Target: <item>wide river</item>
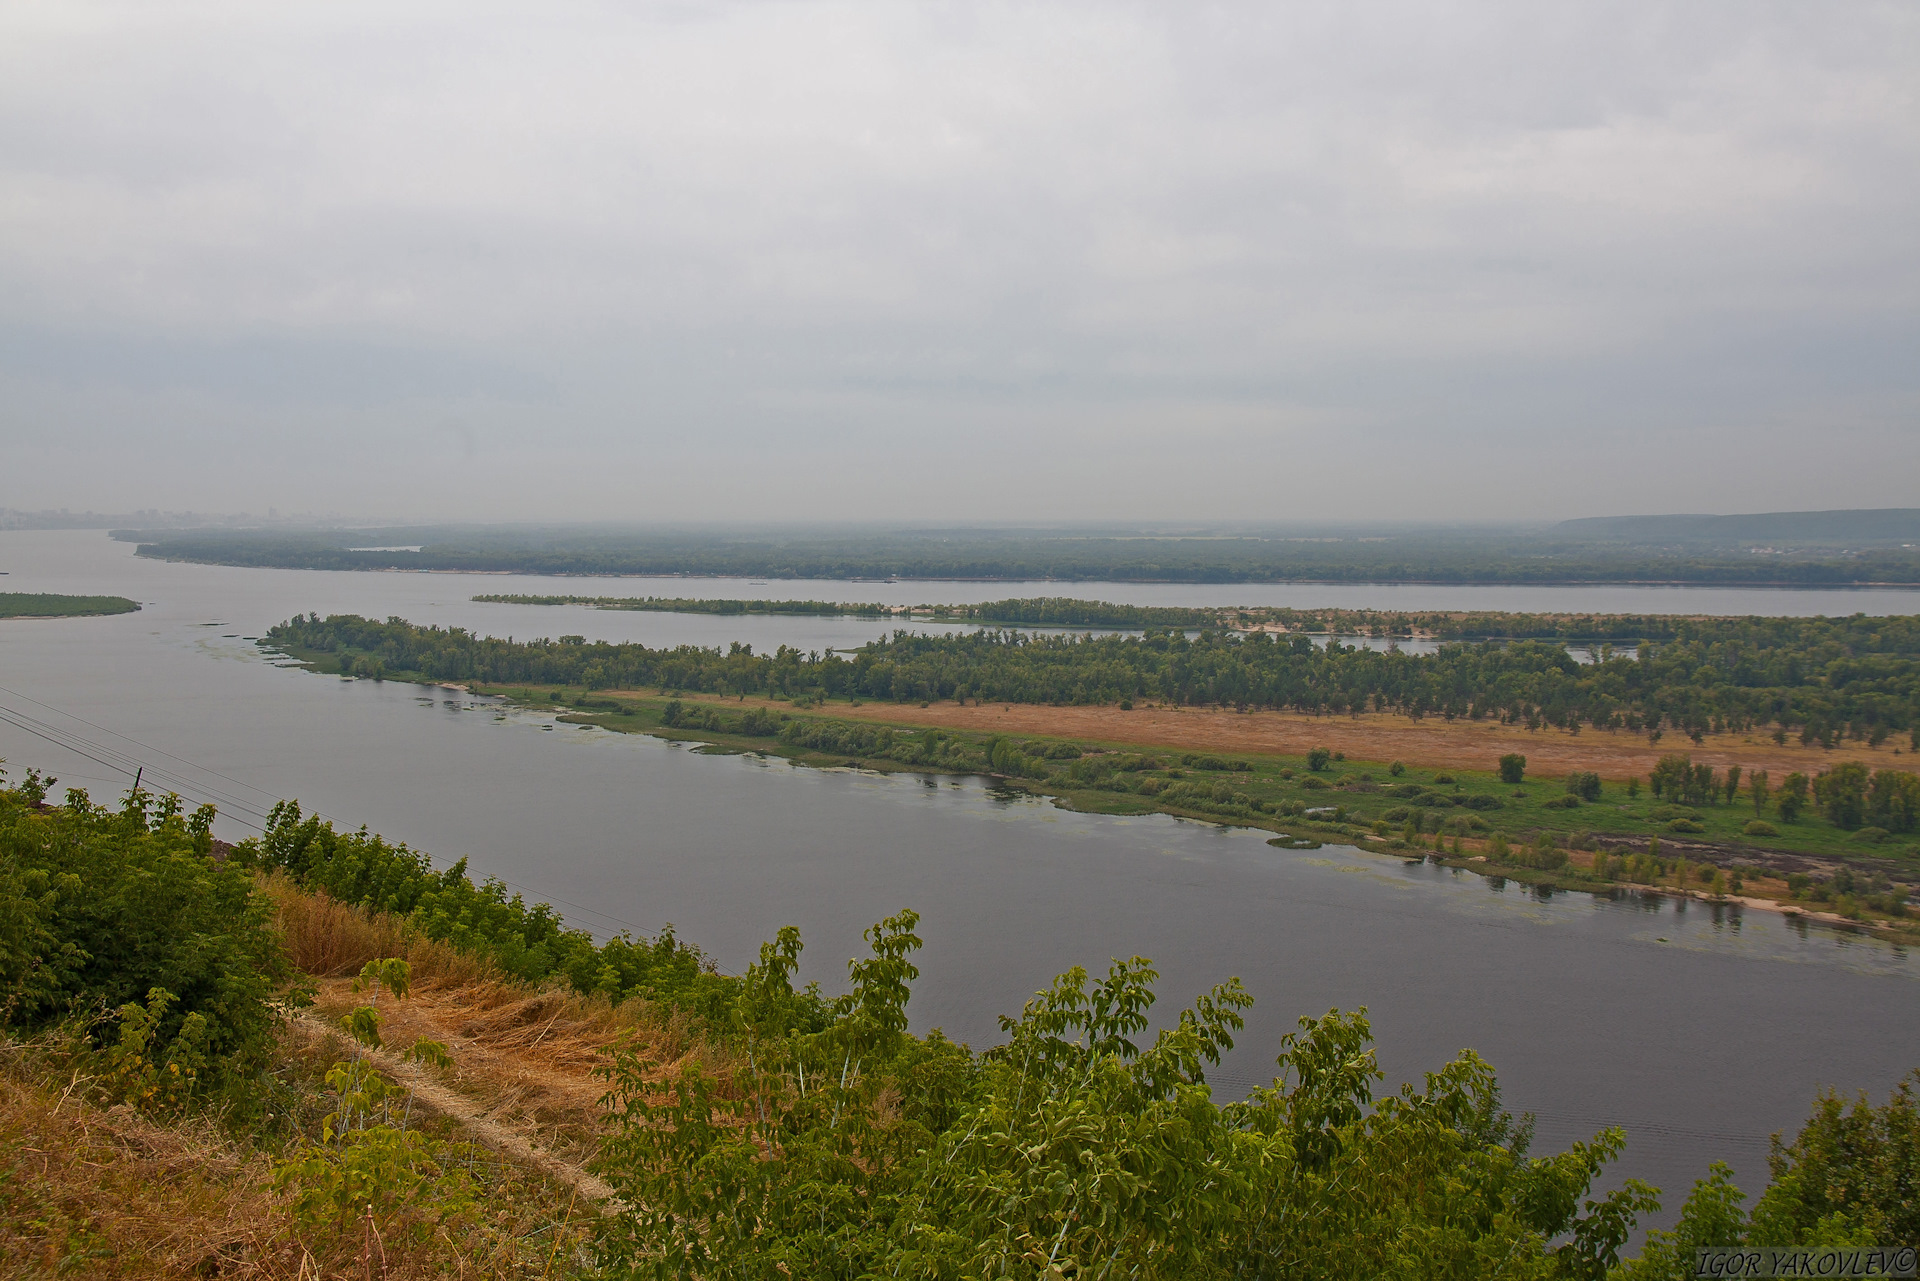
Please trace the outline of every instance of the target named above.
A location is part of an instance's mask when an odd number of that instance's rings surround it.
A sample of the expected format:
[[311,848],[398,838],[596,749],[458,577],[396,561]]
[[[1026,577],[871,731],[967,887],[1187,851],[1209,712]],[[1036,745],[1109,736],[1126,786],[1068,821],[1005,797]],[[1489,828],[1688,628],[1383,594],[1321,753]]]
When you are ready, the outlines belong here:
[[866,924],[908,905],[924,916],[914,1022],[984,1046],[997,1038],[995,1022],[1065,967],[1145,954],[1159,965],[1162,1019],[1210,984],[1238,974],[1259,1001],[1217,1083],[1233,1094],[1269,1076],[1278,1041],[1300,1015],[1368,1006],[1390,1084],[1414,1079],[1470,1046],[1498,1068],[1508,1107],[1536,1114],[1541,1151],[1620,1123],[1630,1142],[1614,1176],[1638,1175],[1668,1190],[1666,1220],[1711,1159],[1729,1160],[1750,1193],[1764,1185],[1767,1134],[1797,1128],[1821,1087],[1884,1095],[1920,1058],[1920,966],[1902,949],[1766,914],[1681,906],[1657,897],[1551,896],[1351,849],[1278,852],[1256,835],[1191,822],[1068,814],[972,780],[809,769],[755,757],[706,756],[653,739],[572,728],[447,690],[323,677],[277,667],[247,639],[296,612],[359,612],[524,636],[579,632],[597,640],[855,646],[886,627],[853,620],[723,618],[472,604],[473,593],[775,596],[913,604],[1061,594],[1142,603],[1788,614],[1920,613],[1920,593],[1591,588],[838,583],[549,578],[256,570],[150,562],[94,531],[0,532],[0,591],[112,592],[143,601],[142,612],[110,618],[0,621],[0,753],[14,774],[34,765],[104,800],[124,792],[136,763],[153,783],[222,805],[222,834],[240,837],[282,796],[505,880],[599,933],[673,925],[736,972],[781,924],[799,924],[808,941],[808,974],[834,990]]

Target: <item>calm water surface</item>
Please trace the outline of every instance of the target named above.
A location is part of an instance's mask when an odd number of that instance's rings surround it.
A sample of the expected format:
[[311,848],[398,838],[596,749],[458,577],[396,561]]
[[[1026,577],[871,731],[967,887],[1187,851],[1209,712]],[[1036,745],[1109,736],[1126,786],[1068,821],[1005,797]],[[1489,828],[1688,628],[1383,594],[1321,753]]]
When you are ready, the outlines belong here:
[[[799,924],[809,942],[809,975],[835,986],[865,924],[908,905],[925,916],[915,1022],[980,1044],[996,1039],[995,1022],[1066,966],[1143,953],[1160,965],[1163,1017],[1224,976],[1239,975],[1259,1001],[1219,1083],[1234,1092],[1266,1077],[1279,1040],[1299,1015],[1367,1005],[1391,1081],[1414,1079],[1469,1045],[1496,1065],[1510,1106],[1539,1114],[1541,1144],[1558,1147],[1609,1122],[1629,1127],[1630,1146],[1618,1169],[1669,1188],[1671,1209],[1711,1159],[1729,1159],[1750,1191],[1764,1184],[1766,1134],[1796,1127],[1821,1086],[1884,1093],[1920,1060],[1920,971],[1905,952],[1851,935],[1656,898],[1535,897],[1517,887],[1349,849],[1277,852],[1256,835],[1174,820],[1073,815],[966,780],[799,769],[776,759],[706,756],[656,740],[564,726],[447,690],[326,678],[273,666],[246,638],[297,611],[386,613],[522,636],[567,631],[648,642],[854,644],[880,629],[843,620],[721,619],[472,605],[474,591],[778,595],[913,602],[930,598],[926,584],[733,584],[248,570],[142,562],[96,533],[0,533],[0,590],[116,592],[150,603],[138,615],[0,624],[0,755],[106,797],[123,792],[134,761],[190,797],[221,802],[230,837],[282,796],[508,880],[600,932],[674,925],[736,971],[780,924]],[[1777,613],[1915,612],[1907,593],[1743,593],[1728,607]],[[1582,589],[1581,601],[1546,605],[1536,589],[1463,589],[1472,607],[1650,610],[1648,590]],[[1286,603],[1277,590],[1081,585],[1073,593],[1152,603]],[[1291,603],[1442,606],[1450,589],[1324,588]],[[1015,593],[1006,585],[938,584],[938,600],[990,599]],[[1673,609],[1704,609],[1697,592]]]

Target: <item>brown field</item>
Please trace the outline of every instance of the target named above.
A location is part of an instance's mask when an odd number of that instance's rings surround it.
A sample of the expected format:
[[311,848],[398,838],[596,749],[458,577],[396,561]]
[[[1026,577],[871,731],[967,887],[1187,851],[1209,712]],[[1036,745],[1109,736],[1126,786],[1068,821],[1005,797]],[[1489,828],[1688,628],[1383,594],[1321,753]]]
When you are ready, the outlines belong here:
[[[1699,746],[1683,735],[1669,733],[1656,745],[1641,734],[1587,730],[1574,734],[1546,726],[1534,732],[1518,726],[1431,717],[1419,721],[1393,714],[1318,717],[1285,711],[1235,712],[1229,709],[1146,707],[1124,712],[1114,706],[1063,707],[994,703],[961,705],[946,700],[926,707],[896,703],[833,704],[823,714],[851,719],[1014,735],[1062,737],[1166,749],[1298,756],[1320,745],[1358,760],[1403,762],[1419,767],[1491,770],[1501,755],[1515,751],[1527,757],[1529,775],[1557,777],[1576,770],[1592,770],[1611,780],[1647,775],[1662,755],[1682,752],[1722,770],[1731,765],[1768,770],[1776,780],[1791,771],[1816,772],[1839,760],[1860,759],[1875,767],[1913,759],[1888,744],[1873,750],[1863,742],[1847,744],[1829,751],[1791,741],[1782,747],[1759,735],[1710,735]],[[686,701],[718,701],[740,707],[739,700],[686,696]]]

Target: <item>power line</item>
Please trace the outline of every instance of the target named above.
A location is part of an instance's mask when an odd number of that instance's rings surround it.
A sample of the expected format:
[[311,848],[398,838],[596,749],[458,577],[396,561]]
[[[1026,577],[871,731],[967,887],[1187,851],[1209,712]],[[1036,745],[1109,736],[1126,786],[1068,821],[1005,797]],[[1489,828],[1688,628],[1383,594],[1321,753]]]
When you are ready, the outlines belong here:
[[[122,749],[95,740],[0,702],[0,721],[130,779],[144,768],[147,776],[186,798],[209,800],[234,823],[264,833],[270,815],[256,805],[221,789],[151,763]],[[157,748],[1,685],[0,692],[179,764],[278,803],[287,799],[254,785]],[[497,876],[492,878],[507,888],[537,901],[560,906],[620,929],[646,935],[645,928],[608,913]],[[432,865],[448,863],[425,851],[416,851]],[[338,821],[315,809],[308,812],[328,823]]]

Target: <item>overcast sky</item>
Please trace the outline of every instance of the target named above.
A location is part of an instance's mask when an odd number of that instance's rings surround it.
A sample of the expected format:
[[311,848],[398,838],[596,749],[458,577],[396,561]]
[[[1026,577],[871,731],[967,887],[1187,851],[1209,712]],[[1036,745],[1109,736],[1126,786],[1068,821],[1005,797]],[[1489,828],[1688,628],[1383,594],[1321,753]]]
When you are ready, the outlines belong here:
[[1920,504],[1920,5],[1816,3],[930,4],[203,3],[14,0],[0,7],[0,506],[326,511],[377,517],[493,518],[880,517],[892,519],[1506,517]]

